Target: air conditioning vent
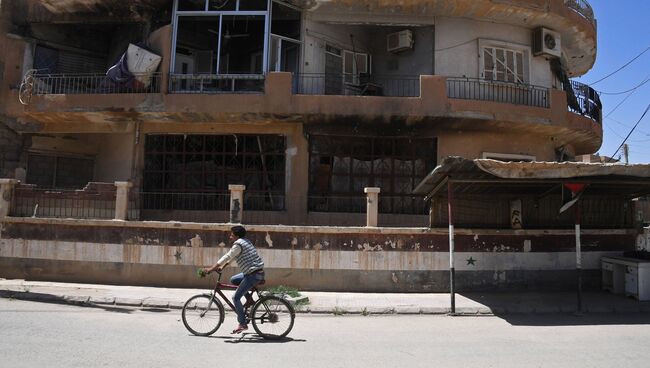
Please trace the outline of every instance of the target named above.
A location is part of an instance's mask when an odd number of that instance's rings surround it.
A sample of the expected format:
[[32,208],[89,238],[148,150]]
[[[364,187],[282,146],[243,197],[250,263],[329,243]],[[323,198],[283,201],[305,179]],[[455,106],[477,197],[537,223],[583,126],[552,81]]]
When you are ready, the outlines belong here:
[[402,31],[388,34],[387,39],[387,51],[394,53],[400,52],[406,50],[412,49],[414,42],[412,32],[411,30],[404,30]]
[[556,57],[561,57],[561,38],[559,33],[542,27],[539,27],[533,31],[533,56],[545,56],[553,58]]

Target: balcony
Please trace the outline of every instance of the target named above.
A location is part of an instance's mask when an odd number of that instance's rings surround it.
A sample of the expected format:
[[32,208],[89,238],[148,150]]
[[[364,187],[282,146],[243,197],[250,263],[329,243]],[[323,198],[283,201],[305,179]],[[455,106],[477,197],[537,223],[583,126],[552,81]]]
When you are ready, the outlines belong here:
[[301,95],[332,95],[365,96],[408,97],[419,97],[420,93],[420,76],[384,75],[362,75],[358,76],[338,74],[312,73],[303,73],[294,75],[293,82],[293,93]]
[[447,97],[454,99],[458,99],[487,101],[545,108],[549,108],[549,89],[542,87],[522,84],[493,81],[471,78],[447,78]]
[[581,115],[590,119],[597,123],[602,124],[602,104],[598,92],[589,86],[575,81],[571,81],[571,85],[574,95],[575,96],[567,95],[569,111]]

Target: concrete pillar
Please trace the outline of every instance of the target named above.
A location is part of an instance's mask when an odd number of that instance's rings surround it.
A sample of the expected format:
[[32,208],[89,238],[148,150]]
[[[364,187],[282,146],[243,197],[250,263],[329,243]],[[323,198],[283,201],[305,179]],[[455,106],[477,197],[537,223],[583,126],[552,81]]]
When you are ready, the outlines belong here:
[[378,223],[378,195],[381,189],[377,187],[367,187],[363,189],[367,196],[367,227],[376,227]]
[[5,217],[9,215],[11,211],[13,201],[15,185],[18,183],[18,180],[12,179],[0,179],[0,219]]
[[231,193],[230,198],[230,223],[241,223],[243,210],[243,193],[247,187],[244,185],[234,185],[232,184],[228,187]]
[[127,220],[128,216],[128,210],[129,190],[132,186],[132,183],[127,181],[119,181],[115,182],[116,190],[115,218],[115,220]]

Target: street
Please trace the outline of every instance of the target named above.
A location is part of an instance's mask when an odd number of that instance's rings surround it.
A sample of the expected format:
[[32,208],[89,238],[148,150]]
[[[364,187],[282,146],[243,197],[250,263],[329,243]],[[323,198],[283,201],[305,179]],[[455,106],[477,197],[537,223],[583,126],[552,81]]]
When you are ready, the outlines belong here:
[[610,314],[579,316],[566,315],[490,317],[459,317],[412,315],[383,316],[297,314],[295,327],[287,340],[278,342],[261,341],[251,329],[241,337],[228,334],[235,324],[234,314],[228,314],[223,326],[210,338],[192,336],[183,328],[179,310],[149,309],[135,309],[124,307],[89,307],[0,299],[0,353],[3,367],[33,367],[37,366],[76,367],[86,366],[131,367],[263,366],[268,367],[375,367],[398,366],[421,367],[582,367],[645,366],[650,359],[647,343],[650,339],[650,314],[621,315]]

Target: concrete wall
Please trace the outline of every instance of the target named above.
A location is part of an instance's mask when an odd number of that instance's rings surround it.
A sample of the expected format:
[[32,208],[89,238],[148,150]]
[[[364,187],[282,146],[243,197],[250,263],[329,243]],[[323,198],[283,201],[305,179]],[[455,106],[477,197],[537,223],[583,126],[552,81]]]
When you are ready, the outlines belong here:
[[[0,277],[14,277],[82,282],[106,282],[127,284],[187,287],[201,287],[204,281],[195,277],[195,268],[213,263],[229,249],[228,224],[208,224],[140,222],[28,219],[5,219],[0,240]],[[448,236],[445,229],[407,228],[398,229],[378,228],[255,226],[247,226],[250,238],[256,245],[265,262],[269,286],[283,284],[306,290],[358,291],[443,292],[448,290]],[[575,238],[572,231],[543,230],[539,231],[502,231],[459,229],[456,238],[456,268],[459,292],[475,290],[522,289],[536,290],[545,289],[573,290],[574,286],[575,252]],[[585,284],[587,288],[599,288],[601,257],[634,249],[637,231],[615,230],[585,230],[582,237]]]

